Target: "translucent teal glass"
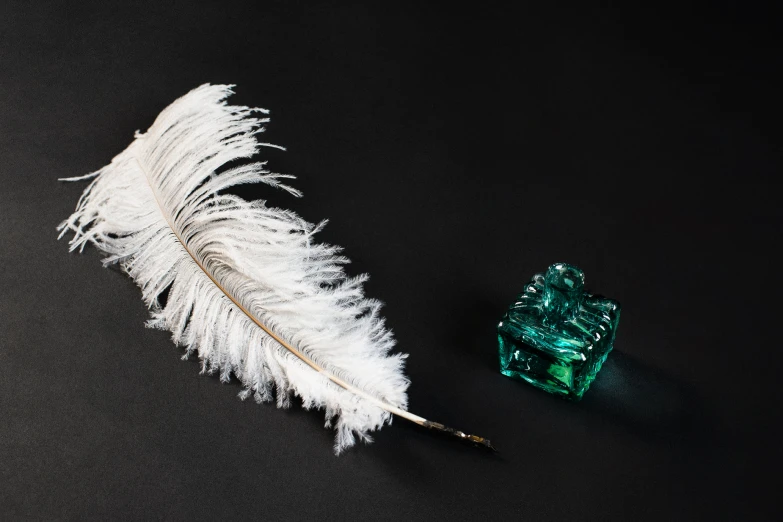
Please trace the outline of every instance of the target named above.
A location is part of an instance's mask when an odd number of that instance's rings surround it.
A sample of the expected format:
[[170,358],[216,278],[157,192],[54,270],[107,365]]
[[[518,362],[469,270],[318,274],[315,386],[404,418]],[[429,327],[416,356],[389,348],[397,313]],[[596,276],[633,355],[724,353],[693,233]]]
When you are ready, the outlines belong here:
[[620,317],[620,305],[615,300],[584,292],[584,273],[576,267],[561,262],[550,266],[545,274],[537,274],[509,308],[498,326],[500,369],[505,376],[523,380],[548,392],[575,400],[580,399],[593,381],[612,348]]

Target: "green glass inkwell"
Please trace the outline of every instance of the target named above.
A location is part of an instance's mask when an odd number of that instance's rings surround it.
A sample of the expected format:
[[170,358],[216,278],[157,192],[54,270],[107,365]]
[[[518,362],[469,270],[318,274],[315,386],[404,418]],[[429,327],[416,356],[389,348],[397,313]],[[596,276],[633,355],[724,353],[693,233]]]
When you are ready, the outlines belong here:
[[584,292],[584,273],[576,267],[561,262],[550,266],[545,274],[536,274],[508,310],[498,325],[500,372],[509,377],[523,380],[548,392],[573,400],[579,400],[593,381],[612,348],[620,316],[620,305],[617,301]]

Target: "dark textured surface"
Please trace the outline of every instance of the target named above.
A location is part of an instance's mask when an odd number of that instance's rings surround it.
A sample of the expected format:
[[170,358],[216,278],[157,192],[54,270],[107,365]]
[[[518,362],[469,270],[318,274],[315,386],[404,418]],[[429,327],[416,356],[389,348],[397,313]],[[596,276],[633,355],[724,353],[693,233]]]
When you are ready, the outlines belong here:
[[[710,10],[547,12],[525,6],[516,14],[484,4],[462,12],[409,7],[321,6],[259,2],[254,6],[160,2],[155,4],[4,1],[0,11],[0,519],[284,519],[500,518],[513,519],[771,519],[773,483],[765,477],[779,467],[780,344],[772,334],[778,309],[779,261],[768,250],[780,240],[781,210],[774,184],[782,168],[776,98],[780,51],[771,14],[714,5]],[[345,246],[355,272],[370,272],[369,294],[386,302],[385,314],[409,360],[411,411],[467,432],[489,437],[502,453],[493,456],[399,421],[377,433],[376,442],[335,458],[320,413],[240,402],[237,387],[200,374],[196,361],[183,362],[166,333],[143,328],[146,312],[134,283],[116,269],[101,269],[98,253],[70,254],[53,229],[72,209],[85,185],[57,183],[56,178],[84,174],[107,163],[172,100],[203,82],[239,84],[234,101],[273,110],[267,137],[290,151],[267,151],[272,169],[297,174],[305,197],[297,202],[265,190],[245,193],[293,208],[310,220],[331,219],[321,239]],[[587,287],[621,301],[624,310],[614,351],[582,403],[568,403],[498,374],[494,324],[528,278],[555,261],[572,262],[586,271]]]

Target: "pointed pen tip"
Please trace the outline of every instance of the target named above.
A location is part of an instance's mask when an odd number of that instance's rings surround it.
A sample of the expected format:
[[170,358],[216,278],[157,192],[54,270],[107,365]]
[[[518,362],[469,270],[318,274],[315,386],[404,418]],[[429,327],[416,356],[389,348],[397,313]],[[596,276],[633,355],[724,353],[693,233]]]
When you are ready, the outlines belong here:
[[495,453],[500,453],[491,443],[489,439],[474,435],[466,434],[463,432],[436,422],[430,421],[426,421],[421,425],[441,433],[447,434],[469,443],[477,447],[482,447]]
[[483,447],[490,451],[494,453],[499,453],[499,450],[493,446],[490,440],[485,438],[473,435],[468,435],[467,438],[476,445]]

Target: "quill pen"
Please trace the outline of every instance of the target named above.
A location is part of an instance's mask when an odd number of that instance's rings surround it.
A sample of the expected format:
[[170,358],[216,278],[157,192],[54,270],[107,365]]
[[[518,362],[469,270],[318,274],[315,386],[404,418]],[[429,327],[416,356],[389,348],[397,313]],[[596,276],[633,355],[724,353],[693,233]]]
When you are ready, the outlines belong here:
[[142,289],[142,297],[152,314],[147,326],[171,331],[173,341],[187,349],[184,357],[197,352],[204,373],[218,373],[225,383],[234,375],[243,383],[242,399],[252,396],[258,403],[275,399],[279,408],[288,406],[292,393],[300,397],[304,408],[324,408],[327,426],[336,428],[335,453],[339,454],[360,439],[370,443],[369,432],[390,423],[394,414],[424,426],[494,450],[488,439],[463,433],[406,411],[408,380],[403,373],[404,354],[389,354],[395,342],[379,313],[381,303],[363,296],[363,283],[368,276],[348,277],[341,266],[349,261],[340,255],[340,248],[314,242],[313,237],[326,223],[314,225],[287,210],[267,207],[263,201],[248,202],[224,190],[243,183],[264,183],[301,197],[301,193],[283,182],[292,176],[269,172],[262,161],[226,168],[254,155],[262,147],[278,147],[255,139],[268,121],[266,110],[226,104],[233,86],[203,84],[165,108],[146,133],[136,133],[134,141],[108,165],[93,173],[66,181],[93,179],[80,198],[74,213],[58,227],[61,236],[71,231],[70,250],[81,250],[90,242],[107,254],[103,265],[118,263]]

